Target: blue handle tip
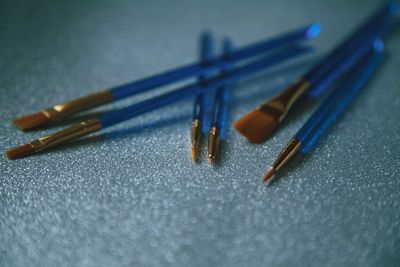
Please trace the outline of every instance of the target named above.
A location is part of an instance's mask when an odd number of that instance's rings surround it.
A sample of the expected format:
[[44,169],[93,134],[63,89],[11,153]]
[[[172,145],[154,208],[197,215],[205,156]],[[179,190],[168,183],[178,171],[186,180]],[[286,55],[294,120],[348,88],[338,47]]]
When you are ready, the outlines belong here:
[[373,44],[373,49],[377,52],[382,52],[384,48],[384,44],[383,40],[379,38],[380,39],[376,39]]
[[309,38],[313,38],[317,36],[321,33],[322,29],[322,28],[321,24],[317,23],[312,23],[307,32],[307,37]]
[[400,4],[397,3],[393,1],[391,1],[388,3],[388,7],[389,9],[391,14],[395,15],[399,15],[400,13]]

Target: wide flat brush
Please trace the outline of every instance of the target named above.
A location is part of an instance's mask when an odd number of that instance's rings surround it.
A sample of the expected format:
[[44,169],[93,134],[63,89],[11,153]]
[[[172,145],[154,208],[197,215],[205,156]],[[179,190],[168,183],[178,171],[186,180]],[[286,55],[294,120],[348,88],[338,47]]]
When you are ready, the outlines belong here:
[[264,69],[304,53],[312,51],[310,47],[302,47],[296,46],[287,48],[271,55],[265,57],[255,62],[234,69],[223,75],[208,79],[201,85],[197,82],[178,89],[118,110],[113,111],[96,118],[91,119],[51,135],[33,141],[28,144],[10,150],[6,152],[6,156],[11,159],[15,159],[39,152],[53,146],[67,142],[91,133],[114,125],[137,116],[175,102],[186,97],[199,94],[232,84]]
[[51,122],[58,121],[75,114],[101,105],[117,101],[136,94],[192,77],[219,70],[225,65],[234,63],[269,51],[275,49],[294,44],[301,41],[316,37],[320,33],[321,29],[319,24],[314,23],[305,27],[283,34],[272,39],[269,39],[249,45],[234,51],[228,61],[223,57],[215,57],[209,60],[208,64],[203,64],[200,62],[189,64],[181,67],[130,83],[105,90],[48,108],[32,114],[16,118],[12,123],[21,130],[28,130]]
[[331,125],[336,121],[339,116],[355,97],[360,90],[364,87],[370,77],[377,68],[382,60],[383,42],[379,39],[372,44],[371,52],[366,54],[358,63],[356,68],[337,87],[326,99],[288,143],[280,153],[275,161],[263,178],[264,183],[269,183],[274,175],[283,168],[288,161],[299,151],[303,154],[310,152],[315,146],[317,142]]
[[250,141],[254,143],[264,143],[276,130],[294,104],[303,96],[306,91],[313,87],[317,86],[327,88],[331,83],[352,65],[347,62],[352,56],[362,45],[383,33],[382,29],[385,25],[390,16],[394,11],[393,4],[389,3],[380,8],[373,15],[352,34],[347,38],[335,49],[318,64],[310,70],[307,74],[276,96],[261,105],[237,121],[234,126],[238,131]]

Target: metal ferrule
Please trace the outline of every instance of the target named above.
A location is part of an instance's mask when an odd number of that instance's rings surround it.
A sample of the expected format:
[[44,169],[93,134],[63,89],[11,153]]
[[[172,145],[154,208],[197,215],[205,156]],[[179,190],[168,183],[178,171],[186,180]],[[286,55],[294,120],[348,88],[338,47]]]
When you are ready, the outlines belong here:
[[275,171],[279,171],[288,161],[289,159],[293,157],[300,148],[301,146],[301,142],[295,139],[292,139],[285,147],[281,152],[278,157],[274,163],[272,167],[273,169],[274,167]]
[[64,143],[91,133],[102,129],[101,122],[97,119],[91,119],[70,127],[66,129],[44,137],[40,138],[29,143],[32,148],[37,152],[59,144]]
[[102,105],[108,103],[112,102],[113,99],[111,90],[105,90],[100,92],[88,95],[71,101],[56,105],[52,107],[42,111],[45,116],[49,118],[50,121],[55,121],[61,118],[63,118],[82,111]]
[[220,136],[220,129],[217,127],[215,126],[210,129],[210,130],[208,142],[208,157],[211,163],[214,163],[217,157],[221,141]]
[[258,109],[274,115],[280,123],[282,121],[296,100],[300,98],[307,89],[310,88],[310,83],[306,80],[299,80],[290,86],[285,90],[272,99],[261,105]]
[[202,128],[201,121],[197,118],[195,118],[192,122],[191,134],[192,152],[192,159],[195,160],[196,160],[197,154],[200,148],[201,142],[202,132]]

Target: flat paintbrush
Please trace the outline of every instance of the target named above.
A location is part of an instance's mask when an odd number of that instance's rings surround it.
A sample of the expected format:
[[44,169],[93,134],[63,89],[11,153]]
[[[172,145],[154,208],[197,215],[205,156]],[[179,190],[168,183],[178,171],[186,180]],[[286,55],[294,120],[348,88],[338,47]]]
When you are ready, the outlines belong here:
[[159,74],[130,83],[85,96],[68,102],[62,103],[32,114],[20,117],[14,120],[13,124],[22,130],[26,130],[40,126],[45,124],[63,119],[77,113],[105,104],[117,101],[139,93],[175,82],[214,71],[218,71],[222,67],[227,64],[231,64],[269,51],[278,48],[294,44],[301,41],[316,37],[320,32],[321,28],[319,24],[313,24],[309,25],[271,39],[264,40],[260,42],[249,45],[234,51],[228,61],[223,57],[213,57],[206,65],[198,62],[187,65]]
[[203,85],[196,83],[185,86],[181,88],[144,101],[124,108],[110,112],[99,117],[88,120],[59,132],[33,141],[27,144],[12,149],[6,152],[6,156],[11,159],[15,159],[27,156],[38,152],[53,146],[67,142],[111,126],[137,116],[156,109],[184,98],[192,95],[196,95],[201,93],[225,86],[228,86],[250,75],[298,55],[313,50],[309,47],[304,47],[294,46],[282,50],[257,61],[237,68],[229,72],[224,75],[213,78],[207,79]]
[[282,169],[285,164],[299,151],[303,154],[310,152],[318,141],[330,126],[331,126],[364,86],[370,77],[377,68],[382,59],[383,43],[380,39],[374,42],[370,53],[365,56],[366,60],[362,60],[357,64],[357,68],[349,76],[351,77],[345,79],[337,87],[326,99],[307,121],[296,134],[287,144],[281,152],[270,169],[267,172],[263,178],[264,183],[269,183],[274,174]]
[[331,77],[334,72],[335,79],[341,75],[347,69],[339,66],[342,64],[363,44],[383,34],[383,29],[392,14],[396,13],[396,4],[389,3],[380,8],[369,20],[361,26],[318,64],[309,71],[306,75],[279,94],[258,107],[256,109],[244,116],[235,123],[235,128],[250,141],[256,143],[261,143],[265,141],[274,133],[286,116],[288,112],[292,107],[310,88],[320,86],[319,91],[324,86],[323,91],[334,80]]

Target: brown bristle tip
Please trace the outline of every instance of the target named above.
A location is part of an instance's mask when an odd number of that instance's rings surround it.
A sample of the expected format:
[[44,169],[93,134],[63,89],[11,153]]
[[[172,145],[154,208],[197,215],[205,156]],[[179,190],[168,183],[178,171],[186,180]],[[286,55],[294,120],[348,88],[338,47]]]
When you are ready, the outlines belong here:
[[43,113],[41,112],[37,112],[39,113],[36,113],[21,117],[15,119],[12,123],[18,128],[22,130],[27,130],[40,126],[49,122],[49,118]]
[[195,148],[192,148],[191,154],[193,162],[194,161],[195,163],[197,156],[197,152]]
[[263,179],[263,183],[265,184],[269,184],[269,181],[270,183],[272,177],[273,177],[275,173],[275,169],[274,168],[270,168],[266,174],[264,175]]
[[10,149],[5,154],[9,159],[13,160],[25,157],[30,155],[34,153],[35,151],[32,147],[32,146],[28,144],[26,144]]
[[216,158],[213,156],[209,156],[208,159],[209,164],[214,165],[216,162]]
[[257,143],[262,143],[266,141],[270,137],[271,137],[276,130],[279,124],[278,119],[274,116],[261,110],[256,109],[244,116],[240,119],[234,124],[235,129],[248,139],[250,142]]

